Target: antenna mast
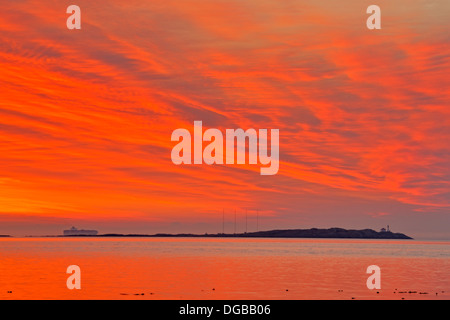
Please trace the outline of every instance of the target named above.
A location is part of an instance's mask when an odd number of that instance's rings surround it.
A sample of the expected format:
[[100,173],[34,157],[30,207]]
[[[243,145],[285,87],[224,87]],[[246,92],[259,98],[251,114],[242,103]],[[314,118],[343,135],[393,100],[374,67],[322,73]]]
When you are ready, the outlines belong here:
[[236,234],[236,208],[235,210],[235,217],[234,230],[234,234]]
[[259,209],[257,209],[257,233],[259,230]]

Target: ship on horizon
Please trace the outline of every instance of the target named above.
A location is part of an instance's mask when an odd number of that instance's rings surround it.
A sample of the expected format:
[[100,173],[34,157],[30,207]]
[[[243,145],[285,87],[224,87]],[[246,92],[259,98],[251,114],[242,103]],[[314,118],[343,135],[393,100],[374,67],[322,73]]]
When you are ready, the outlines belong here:
[[98,235],[98,231],[96,230],[91,230],[77,229],[76,227],[72,227],[72,228],[68,230],[64,230],[63,233],[64,236],[94,236]]

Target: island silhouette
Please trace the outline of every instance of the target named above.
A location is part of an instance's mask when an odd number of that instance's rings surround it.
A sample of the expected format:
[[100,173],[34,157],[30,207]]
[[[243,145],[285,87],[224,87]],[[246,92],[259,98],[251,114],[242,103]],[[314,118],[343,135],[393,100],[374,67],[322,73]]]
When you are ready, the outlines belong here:
[[237,233],[220,233],[210,234],[206,233],[202,234],[183,233],[179,234],[160,233],[154,234],[125,234],[111,233],[95,235],[64,235],[64,237],[195,237],[228,238],[236,237],[243,238],[341,238],[374,239],[414,239],[402,233],[394,233],[383,229],[379,232],[371,229],[355,230],[349,230],[341,228],[334,228],[324,229],[312,228],[310,229],[287,229],[251,232]]

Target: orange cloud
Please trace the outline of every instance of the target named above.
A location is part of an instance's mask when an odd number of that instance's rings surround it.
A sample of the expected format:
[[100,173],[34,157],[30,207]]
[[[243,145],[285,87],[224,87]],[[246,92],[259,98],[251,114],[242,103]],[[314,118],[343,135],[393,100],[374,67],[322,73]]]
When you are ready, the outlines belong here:
[[[99,10],[88,0],[77,3],[82,9],[82,30],[70,31],[65,28],[65,8],[52,6],[49,1],[23,1],[9,4],[0,19],[3,32],[0,38],[0,154],[0,211],[6,214],[105,219],[207,220],[209,212],[223,208],[245,207],[289,222],[297,213],[314,215],[317,210],[333,212],[335,206],[322,207],[316,204],[333,199],[345,206],[347,197],[361,199],[379,207],[372,212],[384,212],[382,207],[393,200],[410,212],[447,212],[450,204],[448,194],[450,172],[448,168],[449,109],[448,76],[450,70],[448,44],[442,10],[413,1],[405,13],[400,5],[385,1],[379,4],[386,12],[382,31],[371,32],[364,28],[365,11],[357,1],[346,11],[341,6],[268,1],[189,1],[158,1],[146,4],[136,1],[112,1]],[[280,171],[275,177],[262,178],[253,166],[174,166],[170,160],[170,133],[177,128],[191,129],[194,120],[202,120],[205,128],[280,128]],[[352,209],[355,217],[367,209],[361,207]]]

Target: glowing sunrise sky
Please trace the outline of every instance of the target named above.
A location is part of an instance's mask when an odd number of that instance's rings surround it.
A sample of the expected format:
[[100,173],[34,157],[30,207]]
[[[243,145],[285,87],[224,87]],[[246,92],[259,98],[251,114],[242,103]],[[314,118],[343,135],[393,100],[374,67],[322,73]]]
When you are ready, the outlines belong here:
[[[416,238],[450,238],[450,89],[450,2],[446,0],[373,1],[225,0],[129,0],[95,1],[24,0],[1,2],[0,27],[0,234],[24,235],[58,234],[70,226],[99,229],[100,233],[222,232],[222,208],[226,214],[226,232],[234,232],[234,210],[237,209],[237,232],[245,231],[245,210],[248,210],[248,232],[256,229],[255,211],[259,209],[260,229],[330,227],[379,229],[389,224],[393,232],[402,232]],[[203,128],[280,129],[280,167],[277,175],[261,177],[258,165],[173,165],[170,155],[175,142],[170,140],[173,129],[186,128],[192,132],[194,119],[203,121]],[[382,30],[368,30],[366,8],[372,4],[380,5],[382,14]],[[81,7],[82,30],[68,30],[66,9],[71,3]]]

